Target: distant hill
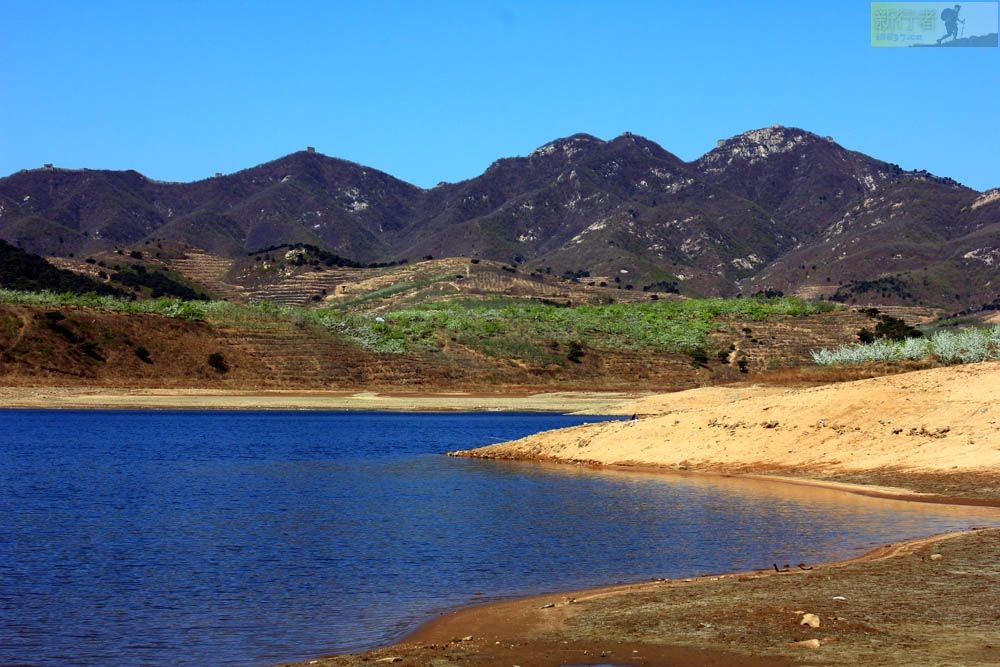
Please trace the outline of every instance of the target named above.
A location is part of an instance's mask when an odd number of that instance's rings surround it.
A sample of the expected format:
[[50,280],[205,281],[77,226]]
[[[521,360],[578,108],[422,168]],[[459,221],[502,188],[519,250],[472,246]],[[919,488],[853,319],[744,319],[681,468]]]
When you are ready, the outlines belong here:
[[770,290],[869,303],[928,303],[955,309],[974,307],[996,298],[1000,267],[1000,189],[982,193],[923,171],[908,172],[803,130],[776,126],[731,137],[695,161],[685,162],[647,139],[627,133],[607,142],[584,133],[553,141],[522,157],[500,159],[474,179],[422,189],[361,165],[305,151],[232,174],[190,183],[163,183],[130,171],[41,169],[22,171],[0,180],[0,237],[35,253],[63,257],[130,247],[155,239],[189,244],[221,258],[237,259],[262,248],[300,242],[363,264],[433,257],[467,256],[495,260],[552,275],[587,273],[624,287],[676,282],[682,293],[710,295],[750,294]]
[[124,293],[115,288],[98,282],[76,272],[57,268],[41,257],[24,251],[0,239],[0,287],[8,289],[35,291],[47,290],[60,293],[69,292],[77,294],[94,293],[108,295],[123,295]]

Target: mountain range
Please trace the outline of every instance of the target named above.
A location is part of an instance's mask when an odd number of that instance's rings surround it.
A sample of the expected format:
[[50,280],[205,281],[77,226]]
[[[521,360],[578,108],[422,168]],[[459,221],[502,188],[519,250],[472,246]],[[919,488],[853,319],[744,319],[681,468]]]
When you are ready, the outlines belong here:
[[683,293],[710,295],[750,294],[770,290],[869,303],[925,303],[963,309],[993,302],[1000,293],[1000,188],[983,193],[925,171],[910,171],[840,146],[832,139],[795,128],[772,126],[725,139],[702,157],[687,163],[650,140],[628,133],[607,141],[583,133],[555,140],[522,157],[499,159],[476,178],[423,189],[371,168],[305,150],[242,171],[189,183],[160,182],[133,171],[46,168],[21,171],[0,179],[0,237],[31,252],[60,258],[131,247],[153,239],[183,242],[222,257],[242,257],[258,249],[288,243],[308,243],[364,263],[427,257],[467,256],[504,261],[537,272],[599,276],[637,286],[675,281]]

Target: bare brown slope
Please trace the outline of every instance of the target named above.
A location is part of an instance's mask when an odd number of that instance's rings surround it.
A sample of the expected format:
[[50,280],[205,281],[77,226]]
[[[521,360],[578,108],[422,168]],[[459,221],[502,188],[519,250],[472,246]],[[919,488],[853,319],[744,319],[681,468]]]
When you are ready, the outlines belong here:
[[[290,319],[264,319],[218,324],[180,320],[151,315],[129,315],[70,307],[57,311],[36,307],[0,305],[0,384],[19,386],[120,387],[194,387],[242,389],[353,389],[435,391],[583,390],[590,391],[678,390],[721,381],[753,377],[768,368],[799,365],[808,360],[808,350],[848,343],[869,319],[861,313],[843,311],[754,323],[748,338],[746,322],[725,322],[712,341],[722,351],[745,348],[749,374],[740,373],[735,363],[724,363],[712,348],[707,359],[697,364],[690,354],[600,348],[585,341],[583,358],[572,361],[564,353],[539,359],[513,357],[457,341],[443,332],[432,344],[405,354],[375,354],[327,329]],[[207,358],[215,352],[223,356],[228,371],[212,369]],[[149,352],[147,361],[140,358],[140,347]]]
[[459,454],[473,457],[656,466],[735,473],[773,472],[881,483],[890,482],[949,494],[979,497],[1000,497],[1000,362],[948,367],[825,386],[799,389],[713,387],[644,399],[634,405],[636,413],[653,416],[627,422],[598,424],[559,430]]
[[[123,387],[191,387],[242,390],[281,388],[285,389],[464,390],[506,391],[512,388],[632,390],[637,384],[661,389],[695,386],[711,378],[708,371],[692,366],[688,354],[644,354],[626,351],[591,351],[584,362],[542,366],[487,355],[452,342],[440,351],[426,350],[403,354],[376,354],[321,327],[286,321],[264,321],[225,326],[150,315],[127,315],[87,309],[48,310],[34,307],[0,305],[0,384],[15,386]],[[208,364],[209,354],[221,354],[227,370],[221,371]],[[140,358],[141,347],[149,353],[147,362]]]

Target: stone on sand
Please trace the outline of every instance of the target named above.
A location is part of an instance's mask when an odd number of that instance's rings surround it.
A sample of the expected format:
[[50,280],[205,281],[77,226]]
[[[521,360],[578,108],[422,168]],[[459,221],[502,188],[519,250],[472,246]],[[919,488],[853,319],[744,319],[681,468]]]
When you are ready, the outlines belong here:
[[816,628],[820,627],[820,618],[815,614],[809,613],[805,613],[800,620],[799,624],[802,626],[807,626],[812,628]]

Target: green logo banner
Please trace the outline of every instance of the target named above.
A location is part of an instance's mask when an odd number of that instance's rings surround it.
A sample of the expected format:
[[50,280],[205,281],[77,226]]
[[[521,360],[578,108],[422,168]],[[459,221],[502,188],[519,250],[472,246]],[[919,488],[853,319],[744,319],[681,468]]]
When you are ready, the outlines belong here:
[[951,2],[871,2],[871,46],[878,47],[998,47],[998,1],[958,4]]

